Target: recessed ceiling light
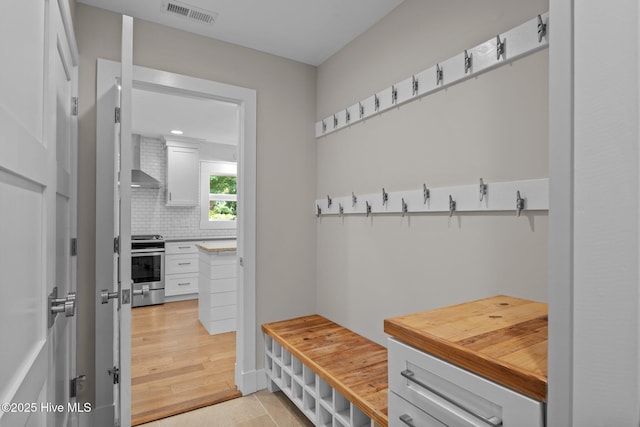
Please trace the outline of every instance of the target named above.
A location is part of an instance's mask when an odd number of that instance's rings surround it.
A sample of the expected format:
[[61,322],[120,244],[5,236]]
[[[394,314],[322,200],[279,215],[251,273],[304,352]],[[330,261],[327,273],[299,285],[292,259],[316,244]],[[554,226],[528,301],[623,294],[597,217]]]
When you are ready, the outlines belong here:
[[183,131],[179,130],[171,130],[170,132],[175,135],[182,135],[183,133]]

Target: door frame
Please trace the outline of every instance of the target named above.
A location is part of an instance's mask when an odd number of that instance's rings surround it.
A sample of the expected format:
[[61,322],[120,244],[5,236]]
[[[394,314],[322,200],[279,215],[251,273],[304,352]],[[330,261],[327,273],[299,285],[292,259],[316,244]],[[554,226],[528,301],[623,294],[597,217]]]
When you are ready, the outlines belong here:
[[[236,353],[235,383],[244,395],[252,393],[263,387],[264,379],[259,376],[256,360],[256,339],[257,335],[256,316],[256,240],[256,90],[139,66],[133,66],[133,87],[145,87],[221,100],[238,104],[241,114],[241,125],[238,149],[238,200],[242,210],[239,214],[237,232],[238,256],[243,262],[238,275]],[[113,235],[110,222],[99,216],[108,214],[113,211],[109,197],[114,191],[108,189],[112,182],[108,170],[113,163],[108,158],[113,142],[105,128],[113,126],[113,111],[101,107],[101,98],[111,90],[120,75],[120,62],[98,59],[96,138],[97,150],[97,172],[96,265],[96,296],[105,286],[105,273],[113,268],[112,258],[103,256],[98,248],[105,248],[108,253]],[[96,310],[96,359],[101,352],[97,348],[112,338],[99,335],[105,333],[104,324],[100,322],[100,310]],[[96,374],[96,400],[100,392],[101,382]],[[103,371],[96,360],[96,372]],[[97,408],[102,404],[96,401]]]

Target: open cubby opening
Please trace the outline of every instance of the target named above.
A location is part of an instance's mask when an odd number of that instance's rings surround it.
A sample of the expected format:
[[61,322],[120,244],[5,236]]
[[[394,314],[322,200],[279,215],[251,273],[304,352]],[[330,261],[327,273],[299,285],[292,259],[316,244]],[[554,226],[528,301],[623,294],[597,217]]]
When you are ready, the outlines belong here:
[[365,414],[356,406],[352,404],[351,407],[351,425],[354,427],[365,427],[371,425],[371,419]]
[[297,381],[295,380],[293,381],[292,382],[292,399],[297,406],[302,407],[303,391],[302,385]]
[[280,385],[281,381],[282,375],[282,370],[280,366],[276,363],[272,366],[274,367],[273,372],[273,376],[275,381],[276,380]]
[[283,348],[282,350],[282,354],[283,366],[289,368],[291,367],[291,357],[292,359],[291,353],[287,350]]
[[313,371],[305,365],[303,367],[303,376],[304,384],[314,390],[315,390],[316,376],[315,372]]
[[273,344],[273,354],[275,358],[280,358],[281,356],[282,351],[282,347],[278,342],[274,341]]
[[318,378],[318,395],[319,399],[326,403],[327,407],[333,408],[333,389],[326,381],[321,378]]
[[273,349],[273,339],[269,336],[265,334],[264,336],[265,342],[265,347],[267,352],[272,353]]
[[316,405],[317,405],[315,397],[306,390],[304,390],[303,395],[303,411],[311,420],[315,421],[316,417]]
[[301,376],[302,375],[303,365],[301,361],[296,358],[294,355],[292,362],[292,370],[293,374],[297,376]]
[[331,412],[322,405],[318,405],[318,426],[321,427],[332,427],[333,425],[333,416]]
[[291,389],[292,387],[292,379],[290,375],[285,370],[282,374],[283,378],[282,383],[282,389],[285,391],[287,391]]
[[337,391],[334,389],[334,409],[337,416],[342,417],[343,422],[348,425],[350,418],[350,407],[351,405],[349,401]]

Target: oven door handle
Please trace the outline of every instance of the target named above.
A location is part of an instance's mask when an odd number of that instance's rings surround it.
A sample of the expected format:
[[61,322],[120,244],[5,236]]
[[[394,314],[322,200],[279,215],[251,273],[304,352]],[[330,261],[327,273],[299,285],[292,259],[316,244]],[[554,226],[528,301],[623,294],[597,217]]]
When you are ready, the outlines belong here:
[[142,296],[143,298],[148,296],[150,291],[150,286],[147,284],[143,284],[145,285],[142,285],[141,289],[134,289],[132,292],[134,296]]
[[144,250],[138,251],[139,250],[132,251],[131,255],[132,257],[151,256],[163,255],[166,253],[163,251],[157,251],[157,249],[156,249],[146,252]]

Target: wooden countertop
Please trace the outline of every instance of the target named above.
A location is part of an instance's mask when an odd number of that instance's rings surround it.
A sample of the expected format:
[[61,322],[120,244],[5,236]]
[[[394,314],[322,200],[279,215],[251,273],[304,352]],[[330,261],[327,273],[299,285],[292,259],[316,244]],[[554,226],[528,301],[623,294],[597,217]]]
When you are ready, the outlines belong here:
[[547,304],[505,296],[497,296],[480,300],[428,311],[388,319],[384,320],[384,332],[423,351],[540,401],[547,401],[547,359],[548,337],[548,315]]
[[214,240],[196,244],[197,247],[202,250],[208,252],[228,252],[237,250],[237,244],[236,240]]
[[315,372],[345,397],[357,406],[380,426],[388,426],[388,368],[386,348],[355,333],[319,315],[311,315],[304,317],[264,324],[262,330]]

